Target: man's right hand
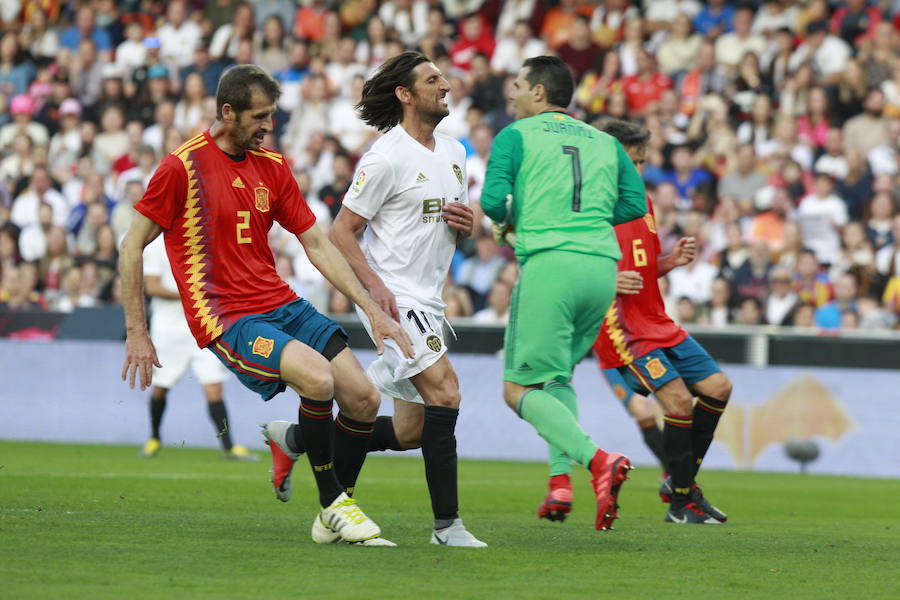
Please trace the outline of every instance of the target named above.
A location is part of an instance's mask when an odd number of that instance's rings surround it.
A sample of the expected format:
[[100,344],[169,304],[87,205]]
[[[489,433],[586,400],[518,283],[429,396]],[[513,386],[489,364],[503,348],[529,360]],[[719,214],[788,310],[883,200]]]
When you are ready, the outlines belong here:
[[[404,355],[408,358],[414,358],[414,354],[412,341],[408,335],[402,328],[397,319],[390,318],[386,312],[379,307],[367,313],[369,318],[372,330],[372,336],[376,346],[376,351],[378,355],[382,355],[384,350],[383,339],[388,338],[393,339],[399,346]],[[393,309],[396,311],[396,304]]]
[[643,286],[643,280],[641,274],[635,271],[618,271],[616,279],[616,293],[626,295],[634,295],[639,293]]
[[136,373],[140,372],[140,389],[143,391],[152,384],[152,366],[162,367],[157,357],[154,346],[147,332],[143,332],[129,333],[126,338],[126,355],[121,376],[123,381],[128,380],[130,388],[134,389]]
[[399,322],[400,318],[395,295],[387,288],[380,278],[377,282],[373,281],[367,288],[370,296],[378,305],[381,309],[396,321]]

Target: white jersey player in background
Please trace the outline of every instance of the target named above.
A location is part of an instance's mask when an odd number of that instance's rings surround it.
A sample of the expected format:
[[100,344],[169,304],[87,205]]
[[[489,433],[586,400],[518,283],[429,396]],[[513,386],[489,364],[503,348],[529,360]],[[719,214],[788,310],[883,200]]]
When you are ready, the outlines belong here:
[[161,448],[160,425],[166,405],[168,391],[178,382],[190,367],[201,385],[208,404],[208,410],[226,458],[255,461],[259,459],[245,447],[232,444],[226,408],[223,401],[222,384],[228,377],[228,372],[212,352],[198,347],[185,318],[175,279],[171,269],[161,235],[144,249],[144,281],[146,294],[151,297],[150,335],[155,347],[162,369],[154,366],[152,378],[153,384],[150,401],[151,435],[140,454],[145,457],[155,456]]
[[[386,339],[384,352],[366,372],[384,394],[394,399],[394,416],[378,418],[372,450],[407,449],[421,445],[435,522],[430,542],[441,545],[475,547],[487,546],[467,531],[458,515],[456,438],[455,429],[460,400],[458,379],[446,355],[442,291],[458,239],[472,234],[474,217],[468,205],[464,147],[454,139],[434,132],[435,126],[449,113],[445,98],[450,84],[430,60],[419,52],[405,52],[386,61],[365,85],[358,107],[364,122],[386,132],[361,159],[330,234],[368,291],[384,310],[398,320],[414,342],[415,357],[407,360],[398,346]],[[356,310],[371,336],[371,328],[363,312]],[[356,237],[362,233],[362,248]]]

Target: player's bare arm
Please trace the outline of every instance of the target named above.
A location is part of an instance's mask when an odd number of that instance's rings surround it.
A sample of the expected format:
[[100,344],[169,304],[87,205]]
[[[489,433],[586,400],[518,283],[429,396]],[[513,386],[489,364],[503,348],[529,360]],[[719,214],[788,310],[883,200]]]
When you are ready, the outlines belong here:
[[636,271],[618,271],[616,279],[616,293],[626,295],[634,295],[639,293],[643,287],[643,277]]
[[161,227],[142,214],[135,212],[134,219],[128,232],[122,242],[120,250],[119,265],[126,325],[126,355],[121,375],[123,381],[127,378],[130,387],[134,389],[136,374],[139,373],[140,389],[144,390],[152,384],[152,366],[161,367],[147,329],[144,302],[143,251],[146,246],[161,233]]
[[373,300],[389,315],[396,321],[400,320],[395,295],[387,288],[380,277],[369,265],[359,245],[358,237],[366,227],[368,220],[347,208],[342,207],[329,232],[329,238],[344,257]]
[[458,239],[463,239],[469,237],[473,234],[474,226],[474,213],[471,207],[465,204],[458,202],[450,202],[444,205],[443,216],[449,227],[458,231]]
[[383,339],[390,338],[397,342],[406,357],[413,358],[412,342],[407,334],[403,331],[398,322],[392,319],[366,291],[341,253],[328,239],[318,226],[314,225],[297,236],[312,263],[334,287],[344,294],[364,311],[370,320],[378,354],[383,353]]
[[684,266],[691,263],[696,256],[697,247],[695,238],[693,236],[680,238],[677,242],[672,252],[668,255],[660,257],[658,261],[658,276],[660,277],[666,274],[673,269],[680,266]]

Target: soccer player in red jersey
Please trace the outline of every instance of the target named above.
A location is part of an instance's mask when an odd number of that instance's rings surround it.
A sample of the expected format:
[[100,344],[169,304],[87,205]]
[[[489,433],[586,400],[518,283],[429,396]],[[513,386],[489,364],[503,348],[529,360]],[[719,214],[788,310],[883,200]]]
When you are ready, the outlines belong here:
[[[217,120],[211,128],[189,140],[164,158],[136,207],[136,217],[121,247],[120,264],[127,332],[125,360],[121,376],[133,387],[138,372],[142,390],[151,384],[151,366],[160,366],[144,318],[142,250],[162,232],[188,324],[199,346],[209,349],[249,388],[268,400],[290,386],[301,398],[299,425],[277,420],[263,426],[274,460],[273,483],[277,497],[286,502],[290,497],[290,473],[301,451],[294,439],[302,439],[318,486],[321,509],[311,531],[316,542],[342,541],[372,545],[394,545],[380,537],[380,528],[361,511],[350,494],[364,459],[381,396],[350,351],[342,328],[316,311],[307,301],[299,298],[277,274],[267,234],[274,221],[297,236],[310,259],[332,284],[368,314],[379,354],[385,338],[393,339],[412,358],[411,342],[403,330],[367,294],[345,260],[318,227],[283,156],[261,147],[264,136],[271,131],[280,89],[274,78],[255,65],[238,65],[224,73],[217,89]],[[335,397],[341,411],[333,422],[332,407]]]
[[[619,264],[616,296],[605,317],[594,347],[604,371],[616,371],[628,390],[643,396],[654,394],[665,410],[662,442],[665,465],[671,475],[661,485],[660,496],[672,504],[665,517],[666,522],[719,524],[728,517],[708,502],[694,480],[731,393],[731,382],[708,353],[666,314],[657,279],[676,267],[689,264],[696,255],[695,239],[680,238],[671,254],[661,257],[652,204],[648,195],[648,212],[645,217],[616,226],[615,230],[623,256]],[[571,509],[570,459],[552,446],[550,491],[539,509],[539,516],[561,521]],[[649,133],[631,122],[610,120],[600,128],[619,140],[639,170],[643,165]]]

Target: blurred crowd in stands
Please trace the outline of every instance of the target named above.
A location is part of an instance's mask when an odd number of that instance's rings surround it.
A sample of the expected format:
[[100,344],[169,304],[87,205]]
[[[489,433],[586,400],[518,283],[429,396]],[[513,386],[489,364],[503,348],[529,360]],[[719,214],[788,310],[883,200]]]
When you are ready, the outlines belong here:
[[[645,173],[664,254],[681,235],[699,239],[699,259],[660,281],[672,316],[682,323],[795,325],[828,331],[896,328],[900,297],[900,1],[794,1],[594,0],[392,0],[306,1],[3,0],[0,13],[0,309],[66,311],[118,301],[117,244],[130,224],[133,209],[161,157],[214,122],[216,85],[221,72],[232,64],[257,63],[273,74],[283,86],[275,130],[264,145],[287,155],[301,188],[325,228],[339,210],[358,158],[379,134],[359,121],[354,109],[366,78],[387,58],[409,48],[430,55],[451,82],[450,114],[437,129],[460,140],[468,150],[469,199],[477,205],[494,134],[511,121],[505,95],[524,58],[554,52],[570,64],[578,82],[571,113],[592,123],[609,116],[641,120],[652,134]],[[510,249],[496,246],[486,227],[459,248],[445,292],[449,318],[468,316],[485,323],[504,324],[517,271]],[[350,312],[347,299],[334,292],[306,259],[298,242],[283,231],[271,232],[278,272],[323,311]]]

